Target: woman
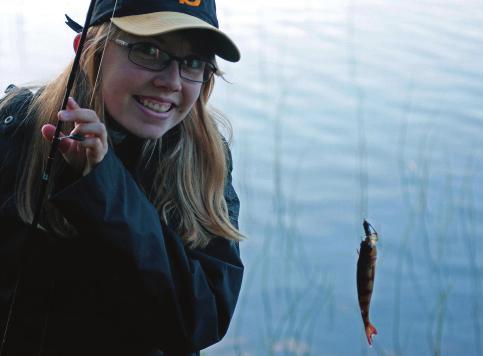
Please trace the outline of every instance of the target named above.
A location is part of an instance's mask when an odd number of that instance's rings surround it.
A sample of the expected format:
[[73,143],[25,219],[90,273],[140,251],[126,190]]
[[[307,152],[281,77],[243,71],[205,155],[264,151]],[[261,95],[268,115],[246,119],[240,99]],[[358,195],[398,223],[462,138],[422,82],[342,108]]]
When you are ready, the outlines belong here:
[[[231,183],[231,158],[227,144],[217,129],[216,116],[206,107],[217,73],[215,54],[230,61],[239,61],[239,53],[234,43],[218,28],[214,0],[139,0],[117,1],[97,0],[81,61],[81,66],[66,109],[59,112],[70,68],[53,81],[34,92],[27,89],[10,88],[0,104],[0,222],[2,230],[0,241],[0,355],[182,355],[194,353],[219,341],[226,332],[236,304],[243,273],[238,244],[242,237],[237,228],[239,202]],[[38,184],[45,167],[57,119],[63,120],[63,136],[48,187],[49,199],[44,202],[38,230],[29,229],[39,199]]]

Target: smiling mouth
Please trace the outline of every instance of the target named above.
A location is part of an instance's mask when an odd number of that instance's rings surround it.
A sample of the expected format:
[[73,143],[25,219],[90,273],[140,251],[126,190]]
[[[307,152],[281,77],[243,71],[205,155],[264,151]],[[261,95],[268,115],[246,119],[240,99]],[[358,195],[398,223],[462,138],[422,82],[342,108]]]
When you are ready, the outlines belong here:
[[146,108],[157,113],[166,113],[173,109],[175,105],[171,103],[161,103],[150,100],[149,99],[137,96],[134,96],[135,100],[140,104]]

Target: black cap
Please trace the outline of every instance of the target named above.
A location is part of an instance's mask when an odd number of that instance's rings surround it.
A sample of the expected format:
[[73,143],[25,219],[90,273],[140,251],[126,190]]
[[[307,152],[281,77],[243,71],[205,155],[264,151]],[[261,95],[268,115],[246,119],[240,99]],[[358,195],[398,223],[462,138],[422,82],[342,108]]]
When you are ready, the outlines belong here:
[[[236,45],[225,33],[220,30],[216,14],[216,7],[215,0],[118,0],[116,5],[116,0],[97,0],[93,13],[90,25],[99,25],[110,20],[118,27],[125,32],[140,36],[152,36],[184,29],[196,29],[204,31],[208,36],[216,55],[229,61],[236,62],[240,59],[240,53]],[[79,32],[79,26],[67,16],[67,23],[70,27]]]
[[[216,5],[214,0],[117,0],[117,6],[115,0],[97,0],[90,25],[97,25],[107,21],[112,17],[120,17],[166,11],[184,13],[198,18],[217,28],[219,28],[216,12]],[[115,4],[117,9],[114,10]]]

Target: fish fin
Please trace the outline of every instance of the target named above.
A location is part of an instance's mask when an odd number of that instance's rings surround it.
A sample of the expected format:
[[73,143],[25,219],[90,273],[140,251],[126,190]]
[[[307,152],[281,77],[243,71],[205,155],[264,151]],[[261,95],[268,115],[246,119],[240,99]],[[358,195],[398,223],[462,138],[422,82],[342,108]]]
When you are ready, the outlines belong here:
[[373,335],[377,335],[377,331],[375,327],[374,327],[369,321],[365,327],[366,336],[368,341],[369,345],[372,345],[372,337]]

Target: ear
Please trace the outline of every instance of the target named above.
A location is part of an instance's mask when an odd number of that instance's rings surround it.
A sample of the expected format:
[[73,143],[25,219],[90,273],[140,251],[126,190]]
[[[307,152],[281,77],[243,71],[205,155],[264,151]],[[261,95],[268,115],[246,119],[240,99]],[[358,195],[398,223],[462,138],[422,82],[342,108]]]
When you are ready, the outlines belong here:
[[81,33],[78,33],[75,37],[73,43],[73,47],[75,52],[77,52],[78,49],[81,36]]

